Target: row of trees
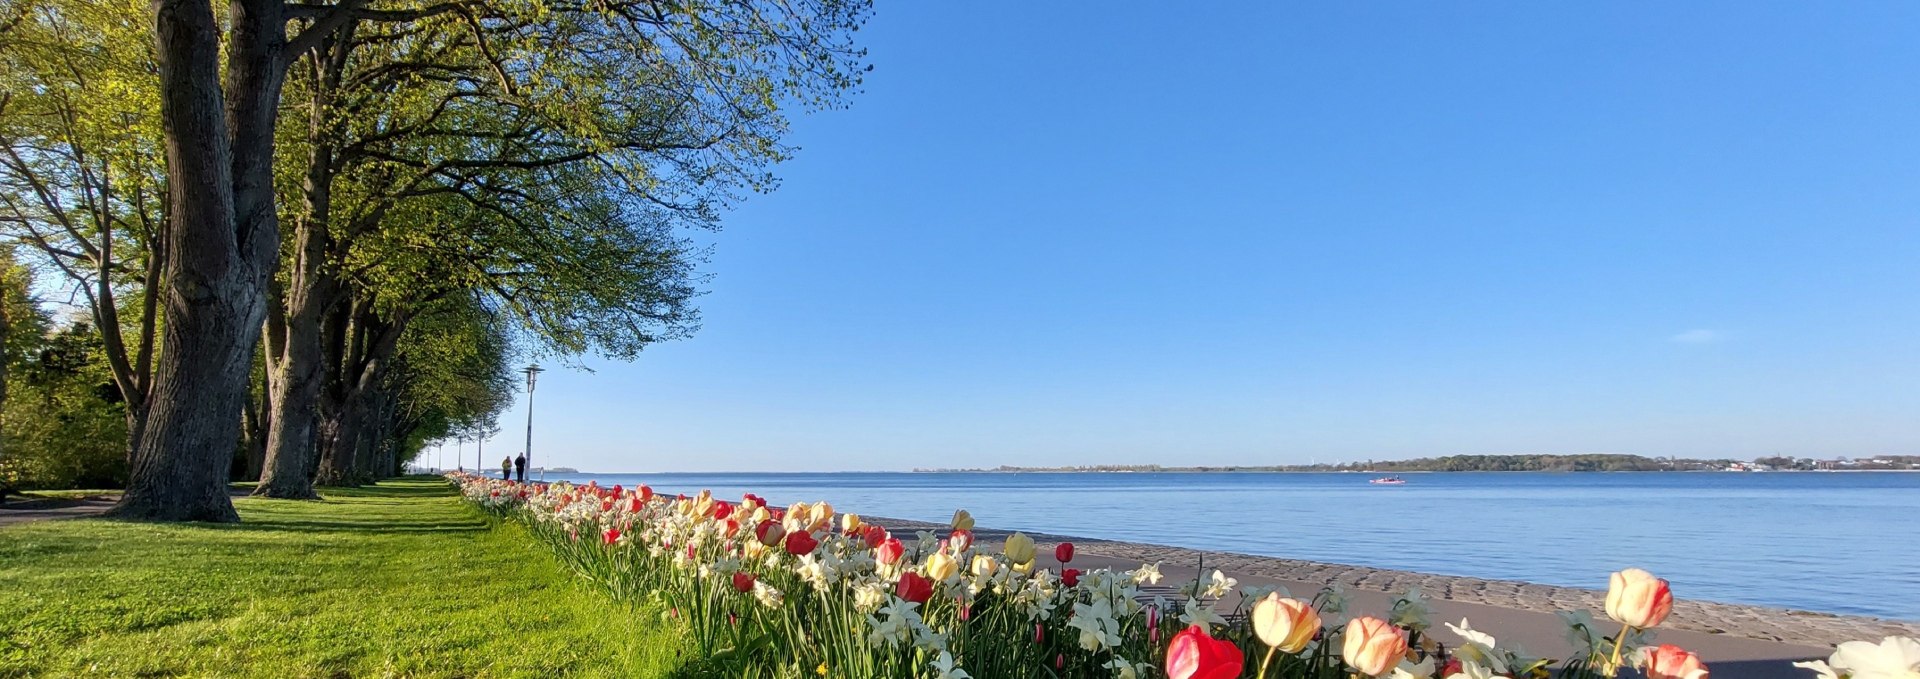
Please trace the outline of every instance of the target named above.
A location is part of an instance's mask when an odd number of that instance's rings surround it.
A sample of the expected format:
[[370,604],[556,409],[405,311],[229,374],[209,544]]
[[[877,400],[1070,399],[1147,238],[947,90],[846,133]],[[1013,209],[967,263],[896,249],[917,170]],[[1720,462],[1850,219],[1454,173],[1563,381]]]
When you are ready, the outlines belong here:
[[224,486],[238,446],[269,497],[311,498],[315,484],[349,484],[392,473],[428,438],[486,430],[512,394],[511,366],[520,352],[633,358],[644,346],[692,333],[701,254],[686,232],[715,227],[721,211],[747,193],[773,188],[769,167],[785,157],[786,108],[834,106],[858,86],[864,67],[850,37],[869,14],[866,0],[448,0],[232,1],[222,19],[205,0],[17,0],[0,11],[0,232],[57,277],[39,287],[73,296],[88,318],[122,415],[128,479],[119,515],[162,520],[236,520]]

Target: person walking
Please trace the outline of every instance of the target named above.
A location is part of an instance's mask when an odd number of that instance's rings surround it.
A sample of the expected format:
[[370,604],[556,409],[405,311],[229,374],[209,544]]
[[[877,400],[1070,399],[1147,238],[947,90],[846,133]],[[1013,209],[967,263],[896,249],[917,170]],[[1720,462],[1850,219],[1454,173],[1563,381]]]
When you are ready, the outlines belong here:
[[518,476],[518,481],[524,483],[526,480],[526,469],[527,459],[523,453],[514,459],[513,463]]
[[512,480],[512,475],[514,468],[514,460],[510,457],[504,457],[503,460],[502,472],[503,476],[502,477],[503,480]]

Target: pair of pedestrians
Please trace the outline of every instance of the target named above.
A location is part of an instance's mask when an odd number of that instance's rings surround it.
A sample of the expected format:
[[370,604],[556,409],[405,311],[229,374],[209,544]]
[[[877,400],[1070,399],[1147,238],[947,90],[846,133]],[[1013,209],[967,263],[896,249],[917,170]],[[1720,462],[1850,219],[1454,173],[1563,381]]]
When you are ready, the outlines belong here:
[[502,467],[502,475],[503,480],[514,480],[517,471],[517,480],[524,483],[526,479],[526,456],[523,454],[519,456],[511,458],[503,458]]

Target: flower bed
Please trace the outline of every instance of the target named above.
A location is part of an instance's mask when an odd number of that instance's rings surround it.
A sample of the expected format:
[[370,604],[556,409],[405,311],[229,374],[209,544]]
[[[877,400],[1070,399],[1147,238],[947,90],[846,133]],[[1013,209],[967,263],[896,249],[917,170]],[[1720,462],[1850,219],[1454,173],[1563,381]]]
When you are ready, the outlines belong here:
[[[1238,583],[1217,570],[1182,587],[1175,599],[1143,596],[1141,588],[1162,580],[1157,564],[1124,571],[1074,568],[1071,543],[1053,545],[1059,572],[1037,565],[1035,541],[1016,532],[995,552],[975,546],[971,516],[958,510],[944,536],[926,531],[903,537],[822,503],[773,507],[751,493],[737,502],[699,496],[661,497],[645,487],[518,483],[455,473],[466,499],[499,516],[523,522],[573,568],[619,597],[651,602],[684,627],[700,652],[736,676],[976,679],[1080,677],[1227,679],[1236,677],[1446,679],[1615,676],[1629,666],[1654,679],[1703,679],[1709,672],[1698,657],[1676,646],[1652,643],[1650,632],[1670,613],[1673,595],[1666,582],[1636,568],[1613,574],[1606,602],[1607,625],[1583,613],[1562,613],[1579,654],[1561,660],[1523,657],[1465,621],[1445,625],[1466,642],[1447,649],[1428,634],[1430,611],[1418,591],[1402,594],[1389,610],[1357,615],[1336,587],[1300,599],[1285,591],[1246,589],[1233,611],[1216,609]],[[1891,637],[1880,644],[1844,643],[1829,661],[1801,664],[1822,679],[1908,679],[1920,676],[1920,641]]]

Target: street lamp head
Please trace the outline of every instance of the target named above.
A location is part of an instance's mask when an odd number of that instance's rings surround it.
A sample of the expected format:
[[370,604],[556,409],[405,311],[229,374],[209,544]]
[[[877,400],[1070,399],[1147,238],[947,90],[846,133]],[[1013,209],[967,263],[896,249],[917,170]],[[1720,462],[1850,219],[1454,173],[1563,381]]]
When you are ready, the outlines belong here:
[[545,370],[536,364],[531,364],[522,370],[527,375],[527,383],[529,394],[534,390],[536,383],[538,374]]

